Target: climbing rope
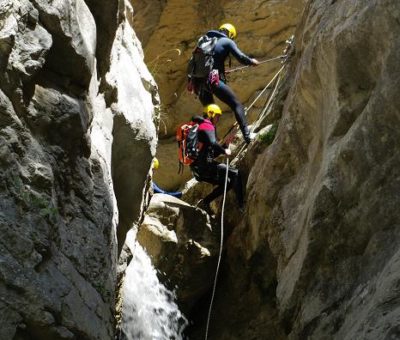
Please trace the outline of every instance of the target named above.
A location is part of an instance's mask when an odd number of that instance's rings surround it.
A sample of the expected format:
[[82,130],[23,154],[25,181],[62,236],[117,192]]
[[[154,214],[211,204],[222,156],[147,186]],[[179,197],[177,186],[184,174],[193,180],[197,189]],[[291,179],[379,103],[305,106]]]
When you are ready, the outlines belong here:
[[221,224],[220,241],[220,246],[219,253],[216,270],[214,281],[212,294],[209,308],[206,327],[205,340],[209,339],[208,338],[209,323],[210,323],[211,314],[213,302],[215,295],[217,280],[220,264],[222,256],[223,244],[223,239],[224,235],[223,231],[224,227],[223,223],[224,221],[224,215],[226,196],[228,179],[229,167],[229,158],[227,158],[226,161],[226,170],[224,188],[223,198],[222,205],[221,219],[220,226]]
[[[260,116],[263,120],[267,113],[270,105],[275,95],[279,85],[281,78],[281,74],[287,64],[291,51],[294,41],[294,34],[290,38],[285,41],[287,45],[283,52],[284,54],[273,58],[261,61],[259,64],[261,64],[281,59],[283,65],[278,71],[267,85],[263,89],[248,107],[245,108],[245,116],[248,112],[250,110],[269,87],[273,84],[276,79],[278,79],[270,96],[267,103],[261,112]],[[228,131],[222,139],[225,144],[230,143],[230,138],[228,138],[231,134],[233,130],[238,125],[236,121],[235,123]],[[251,66],[253,65],[248,65],[240,67],[225,71],[227,73],[235,72]],[[260,118],[257,120],[260,121]]]
[[[264,60],[259,62],[258,65],[260,65],[269,62],[286,58],[286,55],[282,55],[269,59]],[[235,68],[226,70],[225,73],[227,74],[235,72],[252,66],[254,65],[244,65],[246,66],[242,66]]]
[[[277,80],[273,90],[266,105],[264,107],[258,119],[258,122],[262,122],[262,121],[268,113],[268,110],[273,99],[274,98],[280,83],[281,79],[281,75],[280,75]],[[254,131],[254,129],[251,130]]]
[[247,116],[247,113],[254,105],[263,94],[275,80],[283,70],[285,66],[284,64],[280,69],[274,76],[271,80],[264,88],[260,93],[253,101],[249,106],[245,108],[245,113]]
[[[255,104],[261,97],[264,93],[274,82],[281,73],[285,67],[287,65],[283,65],[268,83],[262,90],[249,106],[245,108],[245,114],[246,116],[248,112]],[[236,121],[234,124],[228,131],[223,138],[223,141],[226,143],[227,136],[229,136],[234,128],[238,125]],[[271,102],[277,88],[276,84],[274,88],[273,94],[270,98],[270,99],[267,105]],[[263,114],[265,110],[265,106],[262,112],[262,114]],[[280,79],[279,77],[278,82]]]

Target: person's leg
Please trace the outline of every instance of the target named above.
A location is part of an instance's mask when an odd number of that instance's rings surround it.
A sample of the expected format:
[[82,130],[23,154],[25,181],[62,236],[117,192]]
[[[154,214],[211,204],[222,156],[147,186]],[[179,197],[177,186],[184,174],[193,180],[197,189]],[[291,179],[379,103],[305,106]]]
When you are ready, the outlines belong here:
[[247,143],[250,136],[250,132],[247,125],[247,119],[246,121],[245,111],[243,106],[234,93],[231,88],[222,81],[220,81],[218,86],[214,85],[213,84],[211,88],[214,95],[219,99],[228,105],[234,113],[237,121],[239,125],[241,131]]
[[233,187],[235,192],[237,201],[240,208],[243,208],[244,204],[244,195],[242,181],[241,175],[239,170],[235,169],[234,170],[236,171],[232,173],[232,175]]
[[208,164],[206,172],[204,170],[201,176],[202,180],[211,184],[217,185],[211,193],[206,196],[203,200],[204,203],[208,205],[209,204],[218,197],[223,194],[224,190],[224,185],[226,164],[221,164],[215,161],[211,162],[213,163]]
[[[211,184],[218,185],[211,193],[201,200],[200,207],[210,212],[209,204],[218,197],[224,193],[225,182],[226,176],[226,164],[215,161],[209,165],[206,170],[203,169],[200,176],[196,177],[199,181],[203,181]],[[226,190],[227,192],[233,187],[234,189],[239,208],[243,208],[244,204],[243,188],[242,185],[241,176],[239,170],[229,167],[228,174],[227,186]]]
[[201,87],[198,95],[199,99],[203,106],[206,106],[210,104],[213,104],[214,102],[213,94],[212,93],[204,83]]
[[[228,176],[227,191],[233,188],[236,196],[237,202],[240,208],[242,208],[244,204],[244,198],[241,177],[239,170],[231,167],[229,167]],[[226,173],[226,164],[222,164],[224,163],[218,165],[219,178],[220,178],[219,182],[221,187],[222,187],[222,194],[224,188]]]
[[[226,172],[226,164],[222,163],[217,163],[216,161],[215,167],[214,174],[215,172],[214,178],[215,182],[214,183],[218,185],[204,200],[209,204],[212,201],[223,194],[224,192]],[[237,176],[237,170],[230,168],[229,167],[227,185],[226,191],[229,191],[235,184]]]

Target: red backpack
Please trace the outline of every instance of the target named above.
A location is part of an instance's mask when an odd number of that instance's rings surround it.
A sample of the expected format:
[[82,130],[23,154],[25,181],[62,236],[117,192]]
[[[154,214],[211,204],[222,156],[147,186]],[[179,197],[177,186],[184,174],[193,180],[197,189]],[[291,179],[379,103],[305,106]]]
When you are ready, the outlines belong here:
[[183,173],[183,169],[184,165],[190,165],[196,160],[203,144],[198,141],[198,132],[199,124],[192,121],[182,124],[177,128],[176,135],[176,139],[178,143],[178,150],[179,168],[178,173]]

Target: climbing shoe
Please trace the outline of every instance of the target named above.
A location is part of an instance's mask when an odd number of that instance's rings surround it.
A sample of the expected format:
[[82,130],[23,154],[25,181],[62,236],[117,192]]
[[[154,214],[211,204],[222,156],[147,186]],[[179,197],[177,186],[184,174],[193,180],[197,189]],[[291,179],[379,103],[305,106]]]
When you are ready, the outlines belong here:
[[256,134],[256,133],[251,132],[247,134],[244,137],[245,142],[246,144],[250,144],[251,142],[255,140]]

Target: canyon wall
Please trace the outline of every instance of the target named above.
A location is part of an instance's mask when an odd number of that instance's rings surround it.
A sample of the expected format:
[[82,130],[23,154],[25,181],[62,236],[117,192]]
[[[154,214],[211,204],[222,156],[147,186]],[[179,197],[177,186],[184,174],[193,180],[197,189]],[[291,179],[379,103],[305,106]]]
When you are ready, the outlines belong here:
[[[394,339],[400,336],[399,274],[400,258],[399,220],[400,186],[398,171],[400,165],[399,110],[400,4],[395,0],[373,1],[330,1],[309,1],[296,34],[296,49],[271,116],[281,111],[276,138],[270,146],[265,146],[260,140],[250,147],[240,166],[243,172],[248,173],[246,213],[239,215],[235,212],[235,204],[232,200],[227,209],[230,227],[234,229],[228,241],[224,274],[220,282],[210,339]],[[201,338],[201,330],[193,339]]]
[[[263,0],[182,2],[177,0],[114,1],[76,0],[60,1],[38,0],[0,0],[0,232],[0,339],[113,339],[115,322],[116,261],[128,229],[141,220],[150,164],[156,150],[158,124],[163,138],[157,154],[162,164],[155,177],[160,186],[179,186],[184,179],[175,177],[176,147],[170,138],[176,124],[202,109],[199,103],[185,91],[185,66],[199,34],[228,20],[237,26],[239,47],[260,60],[281,54],[286,40],[295,31],[295,50],[286,67],[282,83],[267,119],[260,126],[272,123],[278,127],[272,144],[261,131],[257,139],[234,163],[241,169],[246,187],[246,210],[240,213],[230,192],[226,208],[226,244],[210,326],[209,339],[395,339],[400,337],[399,278],[399,164],[399,102],[400,6],[397,0],[343,1],[338,0],[280,1]],[[246,70],[230,77],[230,83],[243,102],[250,102],[278,68],[279,63]],[[209,299],[207,294],[190,302],[192,324],[188,331],[190,339],[203,338]],[[233,121],[233,114],[225,114],[221,123],[224,129]],[[250,119],[256,121],[262,105],[258,103]],[[160,86],[161,106],[155,83],[143,59]],[[209,280],[204,287],[195,287],[200,296],[209,286]],[[190,193],[193,203],[197,198],[195,189]],[[174,205],[174,216],[180,216]]]
[[65,1],[27,0],[17,1],[0,1],[0,161],[1,167],[0,206],[0,339],[112,339],[114,335],[114,316],[117,249],[123,242],[126,231],[140,216],[147,176],[157,141],[155,124],[158,118],[153,106],[159,103],[154,81],[144,64],[141,46],[128,21],[132,14],[131,4],[115,1],[93,1],[73,0]]

